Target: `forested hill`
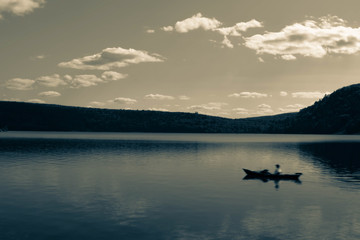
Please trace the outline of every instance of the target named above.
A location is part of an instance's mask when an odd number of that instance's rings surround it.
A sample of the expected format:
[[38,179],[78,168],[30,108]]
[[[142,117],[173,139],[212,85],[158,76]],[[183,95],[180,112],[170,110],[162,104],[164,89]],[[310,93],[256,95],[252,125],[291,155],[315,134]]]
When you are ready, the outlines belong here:
[[0,129],[23,131],[89,131],[122,132],[166,132],[205,133],[320,133],[329,134],[342,133],[347,134],[360,133],[360,84],[355,84],[338,90],[307,108],[303,109],[298,113],[291,113],[272,116],[238,119],[230,119],[193,113],[148,111],[136,110],[118,110],[74,107],[55,105],[18,102],[10,102],[0,101]]
[[360,133],[360,84],[355,84],[337,90],[330,95],[328,95],[311,106],[301,110],[296,116],[295,120],[292,124],[292,129],[288,130],[292,132],[303,133],[339,133],[349,134]]

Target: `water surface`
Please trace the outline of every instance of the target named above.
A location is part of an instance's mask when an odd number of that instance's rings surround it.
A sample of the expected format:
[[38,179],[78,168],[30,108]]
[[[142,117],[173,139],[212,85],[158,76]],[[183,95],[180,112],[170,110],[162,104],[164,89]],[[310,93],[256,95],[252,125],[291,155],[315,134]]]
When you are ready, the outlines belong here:
[[[103,133],[8,132],[0,134],[0,239],[296,239],[360,239],[360,234],[360,136],[292,135],[186,134]],[[284,172],[304,172],[300,183],[291,181],[265,182],[258,180],[243,180],[244,174],[241,168],[258,169],[267,168],[272,171],[276,163],[280,163]]]

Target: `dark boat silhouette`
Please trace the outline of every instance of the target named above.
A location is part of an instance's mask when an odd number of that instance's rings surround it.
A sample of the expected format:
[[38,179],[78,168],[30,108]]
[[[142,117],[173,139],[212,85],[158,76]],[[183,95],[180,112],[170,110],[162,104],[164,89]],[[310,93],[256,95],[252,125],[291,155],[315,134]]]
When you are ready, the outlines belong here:
[[246,179],[256,178],[261,179],[280,180],[299,180],[299,178],[302,174],[303,173],[287,174],[273,174],[266,170],[258,171],[254,171],[246,169],[243,169],[246,174],[247,174]]

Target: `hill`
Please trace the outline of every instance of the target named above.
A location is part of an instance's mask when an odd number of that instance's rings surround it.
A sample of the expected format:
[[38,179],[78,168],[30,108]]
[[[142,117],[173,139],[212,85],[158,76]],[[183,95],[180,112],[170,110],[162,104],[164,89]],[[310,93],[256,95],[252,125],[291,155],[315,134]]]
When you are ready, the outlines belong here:
[[360,133],[360,83],[340,89],[318,101],[313,105],[304,109],[297,113],[291,113],[269,116],[239,119],[230,119],[193,113],[148,111],[142,110],[115,110],[64,106],[58,105],[0,101],[0,128],[21,131],[92,131],[115,132],[173,132],[196,133],[298,133],[347,134]]

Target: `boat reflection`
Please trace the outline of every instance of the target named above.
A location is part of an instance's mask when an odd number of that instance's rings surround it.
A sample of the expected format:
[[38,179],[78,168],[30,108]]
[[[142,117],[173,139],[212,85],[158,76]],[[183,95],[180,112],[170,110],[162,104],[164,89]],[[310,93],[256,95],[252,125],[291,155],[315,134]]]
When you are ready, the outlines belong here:
[[271,179],[259,177],[246,175],[243,179],[244,180],[259,180],[265,183],[268,182],[274,182],[275,188],[278,189],[279,189],[280,185],[280,181],[293,182],[297,184],[302,184],[301,180],[297,179]]

